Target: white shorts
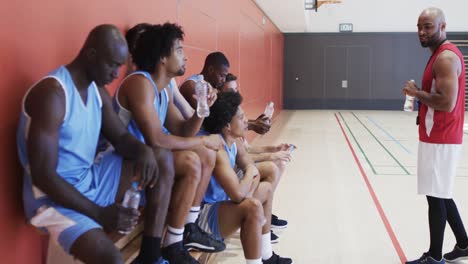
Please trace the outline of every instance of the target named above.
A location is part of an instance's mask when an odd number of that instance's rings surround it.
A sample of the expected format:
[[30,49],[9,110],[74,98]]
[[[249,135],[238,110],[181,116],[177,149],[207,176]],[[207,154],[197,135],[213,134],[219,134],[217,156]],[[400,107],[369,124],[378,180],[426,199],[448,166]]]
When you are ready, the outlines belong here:
[[456,170],[461,154],[462,144],[434,144],[422,142],[419,142],[418,151],[417,176],[418,182],[418,194],[440,198],[451,199],[452,197],[454,181],[456,174]]

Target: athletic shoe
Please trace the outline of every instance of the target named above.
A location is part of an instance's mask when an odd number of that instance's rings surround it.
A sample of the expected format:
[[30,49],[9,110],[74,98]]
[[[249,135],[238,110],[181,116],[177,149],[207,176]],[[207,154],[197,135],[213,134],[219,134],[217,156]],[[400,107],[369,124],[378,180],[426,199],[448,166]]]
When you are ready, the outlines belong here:
[[461,248],[456,245],[452,251],[448,253],[444,254],[444,256],[443,256],[446,261],[447,262],[452,263],[450,262],[455,262],[468,259],[468,247],[467,247],[464,249]]
[[[168,262],[161,257],[162,258],[160,258],[155,262],[153,263],[156,264],[169,264],[169,262]],[[133,264],[142,264],[142,262],[138,260],[140,259],[136,258],[130,263]]]
[[423,253],[423,254],[419,259],[411,261],[407,261],[406,264],[445,264],[445,261],[443,257],[440,261],[438,261],[433,258],[426,252],[427,253]]
[[286,220],[280,219],[276,215],[272,214],[271,219],[271,227],[274,228],[279,229],[283,229],[287,227],[288,223]]
[[183,264],[201,264],[191,256],[188,252],[188,251],[183,248],[182,242],[177,242],[161,249],[162,257],[170,263]]
[[195,250],[199,251],[212,253],[213,252],[218,252],[223,251],[226,247],[223,241],[220,241],[214,238],[214,237],[203,230],[195,223],[187,223],[185,227],[183,238],[183,242],[184,246],[187,250]]
[[265,264],[291,264],[293,263],[292,259],[288,258],[284,258],[279,256],[273,252],[272,258],[271,256],[270,259],[266,260],[262,260],[262,263]]
[[279,242],[279,237],[275,234],[273,233],[275,232],[271,231],[271,244],[275,244]]

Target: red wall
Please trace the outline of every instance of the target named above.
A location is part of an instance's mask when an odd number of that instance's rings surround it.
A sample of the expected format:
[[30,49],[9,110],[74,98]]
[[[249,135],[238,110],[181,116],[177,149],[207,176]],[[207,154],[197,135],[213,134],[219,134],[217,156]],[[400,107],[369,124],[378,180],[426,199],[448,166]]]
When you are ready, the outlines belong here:
[[[142,0],[138,1],[118,0],[82,0],[78,1],[58,0],[17,0],[8,2],[8,6],[4,3],[0,9],[0,23],[2,27],[0,34],[0,97],[3,101],[0,105],[0,143],[2,147],[0,153],[0,219],[0,253],[1,263],[29,264],[42,263],[44,242],[40,235],[32,228],[25,224],[21,202],[21,171],[17,160],[15,140],[15,132],[20,109],[20,101],[27,88],[45,74],[59,65],[70,62],[77,53],[90,29],[97,24],[112,23],[123,29],[140,22],[160,23],[165,21],[176,22],[182,25],[186,34],[185,44],[188,61],[187,75],[200,72],[206,55],[217,50],[224,52],[231,62],[231,71],[239,77],[241,91],[245,99],[244,106],[251,119],[261,113],[269,100],[275,101],[276,109],[282,109],[283,36],[268,19],[262,24],[263,14],[251,0],[177,0]],[[118,81],[108,87],[113,92]]]

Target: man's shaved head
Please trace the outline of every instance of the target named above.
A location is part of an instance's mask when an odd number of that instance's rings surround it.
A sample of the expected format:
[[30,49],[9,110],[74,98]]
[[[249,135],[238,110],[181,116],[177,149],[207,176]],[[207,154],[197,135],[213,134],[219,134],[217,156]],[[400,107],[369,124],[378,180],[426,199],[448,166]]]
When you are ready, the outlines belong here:
[[436,49],[446,38],[446,27],[445,16],[442,10],[435,7],[431,7],[423,10],[419,17],[417,27],[418,25],[418,33],[421,44],[424,47],[428,47],[432,50]]
[[430,7],[425,9],[421,12],[420,18],[422,16],[430,17],[436,22],[440,23],[444,23],[446,22],[444,13],[443,12],[441,9],[434,7]]
[[126,62],[128,54],[128,48],[125,39],[119,29],[112,25],[104,24],[96,27],[90,32],[80,53],[80,57],[86,62],[87,74],[91,80],[95,82],[98,86],[102,86],[111,82],[118,77],[118,68]]
[[104,24],[96,27],[89,33],[84,45],[83,50],[91,48],[96,49],[96,51],[105,51],[109,50],[120,49],[123,51],[127,49],[126,41],[119,29],[113,25]]

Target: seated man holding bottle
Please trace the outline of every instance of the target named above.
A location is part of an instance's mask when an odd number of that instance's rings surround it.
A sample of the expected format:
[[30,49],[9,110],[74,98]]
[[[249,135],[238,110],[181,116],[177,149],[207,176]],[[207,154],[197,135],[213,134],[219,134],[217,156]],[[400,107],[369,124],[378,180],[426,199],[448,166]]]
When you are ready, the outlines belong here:
[[[229,77],[229,71],[230,65],[228,60],[222,52],[213,52],[207,56],[202,70],[200,74],[195,74],[187,78],[180,86],[180,91],[175,92],[175,103],[182,112],[190,112],[189,106],[194,109],[197,109],[197,104],[195,86],[199,75],[203,76],[205,81],[218,91],[222,90],[227,78]],[[271,126],[270,120],[264,115],[260,115],[256,120],[248,120],[248,129],[254,131],[259,134],[264,134],[268,132]],[[183,98],[179,97],[182,93]]]
[[[57,68],[30,88],[24,97],[17,135],[18,152],[23,171],[23,199],[26,218],[31,224],[49,233],[51,238],[61,245],[65,251],[85,263],[98,264],[102,263],[123,264],[123,258],[113,242],[102,229],[110,231],[129,231],[138,223],[139,211],[133,208],[125,208],[119,204],[122,200],[125,191],[129,189],[131,182],[137,180],[140,188],[146,188],[147,208],[144,233],[146,238],[142,243],[140,253],[150,263],[157,261],[160,256],[159,250],[165,215],[170,193],[165,190],[172,188],[173,178],[160,176],[153,151],[135,138],[126,130],[113,110],[111,98],[104,86],[117,78],[120,66],[126,62],[128,52],[125,40],[118,29],[111,25],[100,25],[93,29],[89,34],[77,57],[69,64]],[[104,153],[95,161],[97,144],[100,133],[114,146],[115,152]]]
[[[174,104],[173,94],[176,87],[173,78],[183,75],[185,71],[186,59],[183,49],[183,32],[181,27],[175,24],[167,23],[163,25],[153,25],[145,29],[137,39],[132,57],[137,70],[123,80],[115,95],[115,106],[120,117],[131,133],[159,153],[157,159],[161,174],[175,174],[175,179],[167,221],[168,226],[162,249],[162,256],[171,263],[199,263],[187,252],[187,248],[193,248],[201,251],[216,252],[224,250],[225,246],[222,241],[217,241],[198,227],[195,223],[200,210],[200,205],[210,179],[214,165],[217,150],[223,145],[221,139],[218,135],[195,137],[196,133],[200,130],[203,119],[199,114],[194,112],[191,117],[186,120]],[[215,98],[207,96],[207,106],[212,104]],[[135,263],[147,263],[141,261]]]
[[[240,228],[242,245],[244,252],[246,264],[259,264],[263,263],[270,264],[292,264],[292,259],[280,257],[273,252],[270,239],[271,210],[274,191],[270,182],[263,180],[253,161],[243,147],[239,145],[239,138],[244,138],[248,123],[243,111],[240,106],[242,98],[238,92],[218,93],[218,99],[210,109],[210,116],[204,119],[203,127],[206,133],[222,135],[224,147],[217,152],[215,169],[203,201],[203,205],[198,222],[203,229],[218,238],[225,238],[233,234]],[[234,171],[235,165],[243,170],[244,177],[240,179]]]
[[[188,118],[194,111],[197,108],[196,91],[197,84],[201,75],[210,86],[216,88],[216,92],[222,90],[225,85],[236,85],[235,87],[237,90],[237,82],[226,82],[226,78],[230,76],[229,71],[230,63],[223,53],[219,52],[213,52],[208,55],[205,60],[204,66],[200,74],[195,74],[187,78],[180,87],[180,91],[174,88],[174,102],[185,118]],[[248,129],[253,130],[258,133],[263,134],[269,131],[271,124],[271,116],[268,117],[262,114],[255,120],[248,120]],[[268,180],[276,187],[283,170],[279,169],[273,164],[264,163],[259,166],[265,172],[261,175],[268,176],[267,180]],[[287,225],[287,221],[279,218],[273,214],[272,219],[275,228],[285,228]],[[280,238],[271,232],[271,241],[274,243],[278,242]],[[278,153],[283,159],[288,158],[283,155],[285,153]],[[287,146],[283,144],[281,146],[282,150]],[[278,160],[275,153],[275,159]]]

